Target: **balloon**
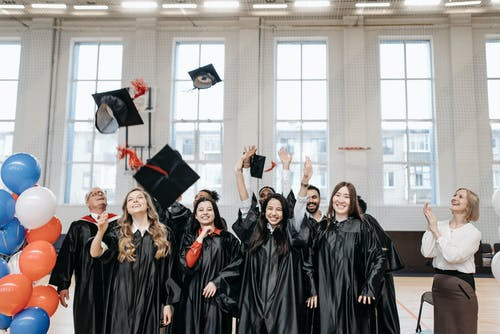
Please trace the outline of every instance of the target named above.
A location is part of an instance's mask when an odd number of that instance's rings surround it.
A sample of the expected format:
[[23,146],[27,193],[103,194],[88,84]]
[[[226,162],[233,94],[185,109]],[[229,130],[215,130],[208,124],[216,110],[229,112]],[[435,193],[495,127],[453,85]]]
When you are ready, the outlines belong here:
[[56,262],[56,252],[53,246],[48,241],[39,240],[31,243],[26,246],[21,253],[19,261],[21,272],[33,281],[35,281],[50,273]]
[[18,218],[25,227],[29,229],[35,229],[49,222],[55,212],[56,206],[56,197],[50,189],[43,187],[32,187],[21,193],[16,203],[15,210],[16,208],[16,214]]
[[1,177],[4,184],[16,194],[20,194],[27,189],[34,186],[40,177],[41,171],[39,163],[37,159],[33,155],[25,153],[16,153],[7,158],[3,163],[1,169]]
[[492,273],[496,280],[500,283],[500,252],[497,252],[493,258],[491,263],[491,267]]
[[61,233],[62,229],[62,225],[59,219],[54,216],[49,222],[36,229],[32,229],[27,231],[26,236],[26,240],[30,243],[39,240],[43,240],[47,241],[52,244],[57,241]]
[[35,286],[33,290],[31,297],[26,307],[39,307],[45,310],[49,316],[49,317],[53,315],[57,309],[59,302],[59,296],[57,292],[53,287],[49,286]]
[[12,319],[10,316],[5,316],[7,315],[0,314],[0,329],[4,330],[8,328],[10,326]]
[[23,244],[25,236],[25,231],[23,225],[22,227],[16,217],[11,220],[11,221],[2,227],[0,227],[0,254],[8,256],[13,254],[18,251]]
[[38,307],[29,307],[14,316],[10,328],[10,334],[46,334],[49,328],[50,324],[50,319],[46,311]]
[[10,274],[0,279],[0,313],[11,316],[22,310],[28,302],[32,293],[32,283],[25,275],[19,274]]
[[21,253],[21,251],[20,251],[16,253],[9,258],[8,264],[10,271],[11,274],[21,274],[20,268],[19,265],[19,260]]
[[0,227],[4,225],[13,218],[14,218],[15,208],[15,202],[11,194],[6,191],[2,189],[0,191]]
[[9,274],[10,272],[10,270],[8,264],[4,259],[0,258],[0,278],[1,278]]

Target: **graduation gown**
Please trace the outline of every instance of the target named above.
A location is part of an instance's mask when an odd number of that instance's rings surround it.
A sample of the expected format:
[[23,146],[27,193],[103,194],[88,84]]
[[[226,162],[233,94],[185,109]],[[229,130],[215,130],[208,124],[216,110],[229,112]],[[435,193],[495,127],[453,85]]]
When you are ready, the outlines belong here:
[[[151,334],[160,333],[160,326],[163,315],[163,305],[174,305],[179,299],[179,288],[171,277],[171,272],[173,263],[171,254],[159,259],[155,259],[156,248],[151,235],[146,231],[143,236],[138,229],[133,235],[133,242],[135,247],[136,261],[130,262],[126,260],[120,264],[117,258],[118,254],[119,226],[116,227],[104,236],[103,241],[109,248],[100,258],[102,262],[112,266],[112,274],[108,292],[105,325],[103,333]],[[171,232],[167,230],[167,234],[172,244]]]
[[[257,210],[250,210],[246,218],[242,219],[240,214],[238,219],[234,225],[233,229],[242,242],[245,250],[245,259],[240,300],[240,318],[237,332],[241,334],[256,334],[267,333],[272,334],[293,333],[305,333],[306,327],[305,299],[316,294],[312,271],[312,262],[304,264],[301,250],[306,246],[307,236],[303,236],[294,230],[289,222],[286,227],[289,246],[289,252],[284,255],[278,255],[276,249],[276,243],[270,231],[269,239],[252,253],[248,252],[249,244],[258,222]],[[303,283],[306,277],[308,284]]]
[[[238,296],[240,284],[240,275],[241,265],[243,260],[240,243],[236,237],[223,229],[219,235],[214,233],[204,239],[200,256],[192,269],[188,267],[186,261],[186,254],[198,236],[188,232],[184,236],[180,256],[180,262],[184,272],[182,312],[181,313],[184,320],[183,333],[193,334],[232,333],[232,316],[237,313]],[[209,282],[213,282],[217,288],[215,296],[208,299],[202,296],[203,289]]]
[[363,218],[370,226],[373,230],[378,240],[382,247],[383,252],[386,259],[386,270],[384,274],[384,278],[379,297],[376,301],[377,318],[376,318],[378,334],[400,334],[400,325],[396,302],[396,296],[392,272],[403,269],[404,265],[403,261],[398,252],[394,244],[375,218],[369,214],[365,214]]
[[[83,217],[79,220],[72,222],[60,249],[58,254],[56,263],[50,277],[49,284],[56,286],[58,291],[69,289],[71,282],[72,275],[75,274],[75,286],[73,300],[73,312],[74,328],[75,334],[101,334],[104,320],[105,289],[106,283],[109,278],[109,270],[98,261],[90,256],[88,240],[94,236],[97,232],[96,221],[89,215]],[[114,224],[118,217],[113,214],[108,214],[111,223]]]
[[358,296],[363,295],[378,298],[385,268],[385,261],[381,247],[369,225],[356,218],[350,218],[342,222],[332,222],[329,226],[326,220],[322,221],[318,232],[315,248],[317,263],[319,310],[319,328],[315,328],[315,333],[344,334],[371,334],[376,333],[376,329],[370,327],[373,321],[374,313],[373,305],[365,305],[357,302]]

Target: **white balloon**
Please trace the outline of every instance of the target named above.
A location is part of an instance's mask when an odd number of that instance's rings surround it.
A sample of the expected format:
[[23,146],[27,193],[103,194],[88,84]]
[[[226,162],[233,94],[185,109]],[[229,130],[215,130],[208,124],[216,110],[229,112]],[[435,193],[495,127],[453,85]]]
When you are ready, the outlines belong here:
[[492,205],[495,212],[499,217],[500,215],[500,189],[497,189],[494,193],[492,197]]
[[8,264],[10,271],[11,274],[19,274],[21,273],[19,264],[20,254],[21,256],[21,251],[20,251],[16,253],[9,258]]
[[500,283],[500,252],[497,252],[493,258],[491,262],[491,265],[492,273],[496,280]]
[[28,189],[21,193],[16,202],[16,215],[24,227],[30,229],[34,229],[43,225],[49,221],[55,213],[56,207],[56,197],[50,189],[41,186],[37,186]]

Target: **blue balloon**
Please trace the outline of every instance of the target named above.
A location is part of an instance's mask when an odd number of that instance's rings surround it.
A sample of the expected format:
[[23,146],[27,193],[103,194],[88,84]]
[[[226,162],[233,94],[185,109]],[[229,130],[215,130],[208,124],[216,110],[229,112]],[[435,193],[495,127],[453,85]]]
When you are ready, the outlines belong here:
[[[9,274],[10,272],[10,270],[8,264],[4,259],[0,258],[0,278],[1,278]],[[1,325],[0,327],[1,329]]]
[[4,330],[8,328],[9,328],[10,325],[12,320],[12,317],[5,315],[0,313],[0,329]]
[[50,323],[50,319],[46,311],[38,307],[29,307],[20,312],[14,316],[10,326],[10,334],[46,334],[49,328]]
[[17,252],[23,244],[25,237],[25,230],[17,218],[13,218],[6,224],[0,228],[0,254],[7,256],[9,256]]
[[35,185],[40,178],[41,170],[38,160],[33,155],[25,153],[16,153],[7,158],[3,163],[1,169],[1,177],[4,184],[16,194],[20,194],[25,190]]
[[10,220],[14,217],[15,211],[15,203],[14,199],[10,193],[2,189],[0,191],[0,227],[4,225]]

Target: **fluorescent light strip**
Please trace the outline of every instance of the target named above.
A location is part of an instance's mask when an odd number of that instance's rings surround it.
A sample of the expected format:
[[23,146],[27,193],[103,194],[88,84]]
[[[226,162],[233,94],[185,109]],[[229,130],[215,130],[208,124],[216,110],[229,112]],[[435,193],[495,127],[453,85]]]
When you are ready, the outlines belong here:
[[479,5],[481,4],[481,0],[476,0],[478,1],[457,1],[449,2],[445,3],[445,6],[448,7],[468,6]]
[[415,7],[434,6],[438,6],[441,2],[441,0],[405,0],[405,5],[411,7]]
[[311,1],[305,0],[299,0],[294,2],[294,6],[300,8],[318,8],[331,6],[329,1],[315,0],[309,0]]
[[209,8],[238,8],[240,4],[239,3],[238,1],[205,1],[204,3],[204,7]]
[[108,6],[106,5],[75,5],[72,7],[76,10],[107,10],[108,8]]
[[363,2],[359,3],[356,3],[355,6],[357,8],[386,8],[390,7],[390,3],[388,2]]
[[24,5],[8,4],[0,4],[0,9],[24,9],[25,7]]
[[162,3],[162,8],[167,9],[195,9],[197,8],[197,4],[193,3],[164,3],[163,5]]
[[253,9],[285,9],[289,6],[288,5],[284,3],[279,3],[281,4],[253,4]]
[[126,9],[154,9],[158,7],[157,3],[153,1],[125,1],[121,3],[121,6]]
[[66,4],[60,3],[35,3],[31,5],[32,8],[37,9],[65,9],[67,8]]

